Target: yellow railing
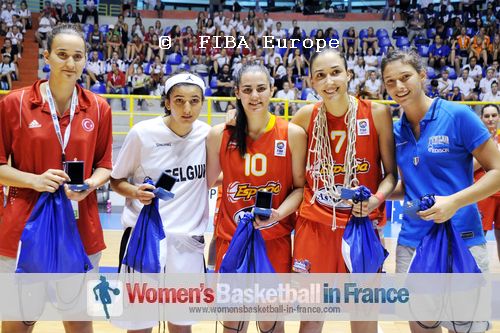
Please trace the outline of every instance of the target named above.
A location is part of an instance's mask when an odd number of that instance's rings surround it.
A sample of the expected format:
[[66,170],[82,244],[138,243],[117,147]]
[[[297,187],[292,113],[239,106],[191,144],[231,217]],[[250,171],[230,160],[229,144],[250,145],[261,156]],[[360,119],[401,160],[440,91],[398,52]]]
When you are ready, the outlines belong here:
[[[163,112],[159,113],[139,113],[135,111],[135,100],[139,99],[148,100],[160,100],[160,96],[140,95],[130,95],[126,94],[122,95],[112,94],[101,94],[102,98],[117,99],[127,99],[129,102],[129,107],[128,112],[118,111],[120,112],[112,112],[112,116],[129,116],[129,123],[128,121],[129,130],[135,123],[135,116],[145,117],[153,117],[163,115]],[[213,102],[234,102],[237,100],[233,97],[206,97],[207,113],[201,115],[207,118],[207,122],[210,126],[212,123],[214,118],[225,118],[225,113],[218,113],[213,111]],[[284,115],[280,117],[287,119],[291,119],[292,117],[289,112],[290,106],[291,103],[302,104],[308,104],[312,103],[311,101],[297,100],[288,100],[274,98],[270,99],[272,103],[284,103]],[[460,104],[475,105],[500,104],[500,102],[493,102],[479,101],[473,102],[467,101],[469,102],[455,102]],[[387,100],[375,100],[372,102],[377,102],[383,104],[397,104],[393,101]],[[125,135],[129,132],[113,132],[113,135]],[[0,96],[9,93],[9,91],[0,90]]]

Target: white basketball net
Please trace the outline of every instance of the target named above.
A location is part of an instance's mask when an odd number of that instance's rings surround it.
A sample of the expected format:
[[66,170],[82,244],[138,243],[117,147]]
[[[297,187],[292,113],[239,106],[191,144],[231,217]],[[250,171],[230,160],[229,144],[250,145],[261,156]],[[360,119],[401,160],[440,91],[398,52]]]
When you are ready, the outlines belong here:
[[[335,202],[334,199],[340,199],[340,191],[336,187],[334,170],[335,162],[332,157],[330,139],[327,121],[326,109],[323,103],[314,120],[313,127],[311,144],[308,151],[307,166],[306,171],[310,173],[313,180],[313,195],[311,199],[311,204],[315,202],[316,197],[319,193],[319,181],[321,180],[325,189],[325,194],[329,197],[333,207],[333,215],[332,230],[337,229],[336,220],[336,206],[340,201]],[[349,96],[349,101],[348,110],[345,115],[344,120],[347,127],[347,146],[346,153],[344,157],[344,168],[345,172],[343,186],[344,188],[351,188],[359,185],[358,180],[356,177],[356,172],[358,164],[356,157],[356,119],[358,103],[357,99],[353,96]]]

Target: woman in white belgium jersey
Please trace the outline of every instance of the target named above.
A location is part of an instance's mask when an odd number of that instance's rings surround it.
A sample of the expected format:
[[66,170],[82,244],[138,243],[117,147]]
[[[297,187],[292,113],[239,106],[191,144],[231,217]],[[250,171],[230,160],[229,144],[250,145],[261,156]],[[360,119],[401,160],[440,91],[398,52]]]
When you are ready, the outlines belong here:
[[[160,200],[159,209],[166,236],[166,244],[161,244],[161,251],[166,251],[166,261],[162,262],[165,273],[204,273],[204,243],[202,237],[208,222],[208,194],[206,176],[206,153],[205,142],[210,126],[198,119],[203,103],[205,86],[202,79],[191,73],[182,73],[171,76],[165,83],[165,111],[166,115],[143,121],[135,125],[128,134],[114,166],[111,176],[111,188],[127,198],[121,221],[125,227],[134,227],[143,206],[150,204],[155,194],[148,190],[154,189],[153,185],[143,184],[144,178],[150,176],[155,182],[164,171],[178,179],[171,190],[175,195],[174,199],[167,201]],[[140,322],[130,323],[118,322],[116,326],[122,326],[134,332],[149,333],[158,322]],[[191,332],[191,322],[168,322],[168,328],[170,333]]]

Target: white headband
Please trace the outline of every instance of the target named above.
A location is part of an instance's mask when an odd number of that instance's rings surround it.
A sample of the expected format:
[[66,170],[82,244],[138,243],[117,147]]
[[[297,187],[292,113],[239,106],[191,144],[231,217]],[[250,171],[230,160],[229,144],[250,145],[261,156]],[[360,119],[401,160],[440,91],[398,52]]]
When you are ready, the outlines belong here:
[[197,76],[193,74],[187,73],[182,73],[173,76],[166,81],[165,84],[165,94],[167,94],[170,89],[175,85],[181,83],[193,84],[199,86],[202,90],[202,94],[206,93],[205,92],[205,84],[203,80]]

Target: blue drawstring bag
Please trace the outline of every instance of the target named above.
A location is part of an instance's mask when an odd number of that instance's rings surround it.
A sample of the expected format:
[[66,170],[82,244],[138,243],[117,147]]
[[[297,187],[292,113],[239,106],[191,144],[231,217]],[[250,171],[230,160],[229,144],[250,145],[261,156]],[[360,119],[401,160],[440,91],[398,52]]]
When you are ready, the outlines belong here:
[[260,230],[256,230],[253,226],[253,215],[250,213],[245,213],[241,219],[234,234],[228,249],[222,261],[219,273],[276,273],[267,255],[265,243]]
[[[416,250],[408,271],[410,273],[482,273],[473,256],[463,240],[453,226],[450,219],[443,223],[435,223],[429,231],[424,237]],[[420,210],[425,210],[430,208],[434,204],[435,200],[433,195],[426,195],[420,199]]]
[[[351,273],[378,273],[388,255],[387,251],[382,245],[378,237],[371,221],[368,216],[364,217],[358,217],[352,216],[347,224],[343,235],[342,244],[342,253],[346,266]],[[364,186],[362,186],[354,190],[353,202],[367,201],[371,195],[370,190]]]
[[93,267],[84,249],[77,227],[72,206],[64,191],[64,187],[62,186],[54,193],[45,192],[41,194],[26,224],[21,237],[20,251],[17,264],[16,273],[84,273],[92,269]]
[[[160,273],[162,270],[162,264],[160,258],[161,249],[160,248],[160,242],[166,239],[162,221],[159,211],[159,200],[156,196],[150,205],[145,205],[141,211],[136,224],[132,232],[122,264],[126,265],[138,272],[147,273]],[[152,179],[147,178],[144,182],[153,185]]]

